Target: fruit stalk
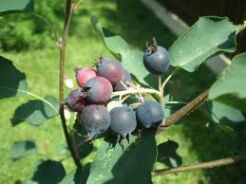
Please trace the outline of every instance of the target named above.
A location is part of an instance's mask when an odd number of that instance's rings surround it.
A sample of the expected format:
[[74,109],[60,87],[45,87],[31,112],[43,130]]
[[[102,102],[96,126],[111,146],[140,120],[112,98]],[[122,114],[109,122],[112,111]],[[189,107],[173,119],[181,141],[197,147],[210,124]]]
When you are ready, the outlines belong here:
[[137,88],[133,87],[129,87],[128,89],[127,87],[127,90],[115,92],[113,92],[111,97],[113,98],[114,97],[121,96],[121,97],[126,95],[135,94],[156,94],[154,95],[160,96],[161,94],[160,92],[154,89],[145,88],[135,87]]
[[68,35],[69,27],[71,16],[72,11],[71,8],[71,0],[65,0],[66,6],[64,18],[64,23],[63,34],[61,38],[59,39],[57,44],[59,48],[60,53],[60,57],[59,76],[59,94],[60,108],[59,112],[63,130],[66,141],[68,145],[68,147],[70,151],[75,164],[78,167],[76,168],[81,168],[81,165],[78,152],[76,148],[76,145],[72,139],[72,138],[69,133],[68,128],[66,124],[66,121],[64,111],[64,70],[66,55],[66,47]]
[[162,76],[160,75],[158,76],[158,80],[159,94],[160,92],[159,97],[159,101],[162,106],[164,106],[164,102],[165,104],[164,99],[164,88],[162,86]]
[[168,174],[184,172],[193,170],[202,169],[211,169],[216,167],[220,167],[232,164],[235,164],[241,162],[246,161],[246,156],[233,156],[235,157],[230,157],[216,160],[212,161],[195,164],[193,164],[177,167],[175,168],[171,168],[158,170],[153,171],[152,174],[153,176],[164,175]]

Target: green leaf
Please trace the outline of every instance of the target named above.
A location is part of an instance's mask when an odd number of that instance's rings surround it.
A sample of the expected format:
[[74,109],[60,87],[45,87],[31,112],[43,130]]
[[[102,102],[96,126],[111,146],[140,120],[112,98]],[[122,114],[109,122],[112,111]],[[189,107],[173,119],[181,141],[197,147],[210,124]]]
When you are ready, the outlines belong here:
[[244,53],[234,57],[232,61],[232,64],[227,67],[222,73],[218,80],[213,84],[209,92],[209,99],[213,100],[215,99],[228,104],[233,103],[232,105],[236,107],[237,106],[240,108],[244,103],[246,99],[246,78],[243,76],[246,76],[246,53]]
[[226,18],[216,17],[202,17],[188,30],[173,43],[169,50],[171,58],[171,62],[173,66],[182,68],[190,72],[195,71],[199,66],[201,64],[209,58],[219,53],[234,52],[236,48],[236,35],[242,30],[246,27],[246,24],[242,25],[235,25]]
[[210,101],[202,106],[201,109],[207,117],[213,121],[213,122],[230,126],[240,125],[238,124],[245,121],[245,118],[242,112],[239,110],[228,105],[215,101]]
[[3,13],[8,12],[19,11],[32,12],[34,9],[34,0],[0,0],[0,14]]
[[151,183],[151,172],[153,168],[153,165],[156,159],[157,152],[156,147],[155,132],[152,130],[147,130],[142,133],[140,138],[136,139],[134,143],[129,144],[125,139],[122,144],[123,145],[117,144],[114,148],[110,148],[110,144],[104,140],[99,148],[96,156],[92,164],[90,169],[90,173],[88,179],[86,183],[89,184],[107,183],[108,184],[117,184],[136,183],[147,184]]
[[119,36],[102,27],[102,25],[100,24],[95,16],[91,16],[91,23],[96,31],[102,39],[109,50],[114,54],[121,57],[121,62],[124,67],[137,78],[138,81],[143,84],[148,84],[155,79],[156,81],[156,77],[148,72],[145,68],[143,62],[143,57],[144,53],[143,52],[136,49],[131,48],[124,39],[123,39]]
[[75,131],[73,134],[71,134],[76,142],[78,146],[78,150],[80,158],[80,159],[84,158],[90,154],[93,150],[93,144],[88,144],[88,143],[84,138],[87,134],[87,132],[81,125],[78,121],[79,120],[76,120],[73,127]]
[[84,168],[81,169],[77,169],[67,174],[63,179],[60,184],[86,184],[86,181],[88,177],[89,173],[90,165],[88,164],[82,167]]
[[46,100],[41,102],[43,102],[44,110],[45,115],[49,118],[51,118],[57,115],[59,110],[59,104],[60,106],[58,99],[50,95],[46,96],[45,96],[44,100]]
[[40,184],[53,184],[58,183],[62,180],[65,175],[65,170],[61,162],[51,160],[47,160],[39,163],[36,169],[32,178],[32,181],[36,182]]
[[58,100],[51,96],[46,96],[44,99],[44,101],[40,100],[31,100],[24,104],[23,104],[16,109],[14,114],[11,120],[12,125],[14,126],[24,121],[25,121],[33,125],[41,125],[47,121],[49,119],[57,115],[58,113],[59,105]]
[[26,75],[18,70],[13,64],[12,61],[0,56],[0,99],[5,98],[22,95],[24,94],[23,91],[27,91],[28,89],[28,87],[26,79]]
[[20,158],[26,156],[30,155],[36,152],[36,146],[34,142],[28,140],[26,141],[18,141],[13,144],[11,150],[10,155],[12,159],[16,159],[15,160]]
[[177,142],[170,140],[167,141],[162,143],[158,145],[158,161],[163,163],[168,167],[177,167],[181,165],[182,165],[182,158],[177,154],[177,150],[179,146]]

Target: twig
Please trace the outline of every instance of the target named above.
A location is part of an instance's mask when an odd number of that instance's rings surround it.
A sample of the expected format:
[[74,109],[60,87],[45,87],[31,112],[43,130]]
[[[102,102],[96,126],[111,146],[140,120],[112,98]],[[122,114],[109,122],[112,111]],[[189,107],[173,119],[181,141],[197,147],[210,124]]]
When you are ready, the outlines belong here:
[[202,104],[206,101],[208,96],[208,90],[209,89],[205,90],[205,91],[190,102],[171,115],[165,119],[162,123],[162,125],[166,127],[166,126],[170,126],[170,125],[175,123],[183,117],[187,115],[188,115],[195,110]]
[[77,148],[76,146],[77,146],[75,142],[73,137],[69,134],[68,128],[66,124],[66,121],[64,111],[64,73],[65,73],[64,69],[66,54],[66,47],[68,35],[69,27],[71,16],[71,0],[65,0],[66,6],[64,18],[64,25],[62,38],[61,38],[59,43],[58,44],[60,52],[60,56],[59,81],[59,88],[60,108],[60,116],[64,134],[66,141],[72,157],[77,168],[81,168],[81,165]]
[[212,161],[195,164],[192,164],[178,167],[174,168],[172,168],[157,170],[153,171],[152,174],[153,176],[164,175],[174,173],[178,173],[183,172],[200,169],[211,169],[216,167],[220,167],[232,164],[235,164],[241,162],[246,161],[246,156],[233,156],[235,157],[230,157],[216,160]]
[[62,124],[62,126],[65,137],[68,147],[74,162],[77,168],[81,168],[82,167],[80,161],[78,150],[76,143],[74,139],[74,137],[69,134],[68,128],[66,124],[66,120],[64,114],[64,106],[63,104],[60,108],[60,116]]
[[77,2],[73,4],[72,11],[76,11],[79,7],[84,1],[85,0],[78,0]]

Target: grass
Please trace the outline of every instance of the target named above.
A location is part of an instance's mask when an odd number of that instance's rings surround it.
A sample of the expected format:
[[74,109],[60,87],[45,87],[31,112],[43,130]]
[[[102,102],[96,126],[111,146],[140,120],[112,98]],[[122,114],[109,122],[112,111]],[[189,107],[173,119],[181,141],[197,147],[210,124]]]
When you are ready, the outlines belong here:
[[[71,78],[75,83],[73,69],[76,66],[90,66],[93,62],[94,58],[101,55],[110,55],[99,38],[93,31],[89,19],[91,15],[96,15],[104,26],[120,35],[129,42],[131,46],[141,49],[145,48],[145,42],[155,36],[159,43],[168,47],[175,39],[174,35],[154,17],[153,13],[146,8],[137,0],[114,1],[106,0],[102,2],[97,0],[86,2],[76,16],[76,22],[72,23],[69,41],[66,67],[66,77]],[[58,117],[51,119],[43,125],[39,127],[34,127],[24,122],[12,128],[10,120],[17,107],[28,100],[33,98],[26,96],[26,97],[10,98],[1,100],[0,107],[0,138],[1,142],[0,147],[0,183],[8,184],[17,183],[23,183],[32,177],[33,170],[38,161],[48,159],[62,161],[67,173],[74,169],[72,161],[65,150],[65,143],[60,122]],[[235,154],[245,152],[246,148],[244,142],[246,133],[245,128],[230,134],[219,127],[211,123],[209,128],[206,126],[208,121],[198,112],[181,122],[187,122],[183,125],[177,125],[170,128],[161,135],[157,137],[159,144],[171,140],[175,141],[179,146],[176,153],[181,156],[183,164],[205,161]],[[1,55],[13,61],[15,66],[26,74],[29,86],[32,92],[41,96],[50,95],[58,97],[58,66],[59,54],[54,42],[52,46],[38,50],[32,49],[22,52],[3,52]],[[243,166],[229,166],[231,167],[222,168],[209,171],[196,171],[154,178],[152,182],[160,184],[169,183],[169,184],[186,183],[202,184],[211,183],[215,184],[222,183],[245,183],[243,176],[243,172],[245,173]],[[214,78],[204,66],[199,71],[193,74],[182,72],[169,84],[168,88],[175,97],[187,100],[198,94],[209,85]],[[12,144],[17,140],[35,140],[37,146],[37,150],[39,154],[23,158],[16,161],[11,160],[9,154]],[[166,167],[163,163],[159,162],[154,166],[157,168]],[[93,157],[89,156],[86,160],[91,161]],[[206,80],[202,79],[206,76]]]

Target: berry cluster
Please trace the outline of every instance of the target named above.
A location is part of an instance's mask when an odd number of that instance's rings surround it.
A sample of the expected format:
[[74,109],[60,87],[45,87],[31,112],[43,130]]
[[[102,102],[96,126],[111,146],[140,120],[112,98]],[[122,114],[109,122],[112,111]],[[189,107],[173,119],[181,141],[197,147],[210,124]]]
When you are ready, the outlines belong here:
[[[111,107],[109,107],[109,102],[115,100],[115,93],[119,94],[123,91],[127,91],[134,86],[130,73],[116,60],[108,57],[99,57],[95,65],[97,69],[89,68],[76,68],[75,70],[77,83],[80,87],[70,92],[65,102],[69,109],[78,113],[78,122],[87,130],[87,140],[90,140],[102,134],[110,128],[113,132],[117,134],[119,138],[124,138],[131,134],[137,127],[137,126],[147,128],[153,127],[157,128],[161,123],[163,121],[164,115],[163,109],[161,104],[154,100],[147,100],[141,99],[136,108],[135,108],[130,104],[120,100],[118,104]],[[168,68],[170,64],[168,53],[165,48],[159,46],[155,43],[146,49],[143,60],[145,66],[148,71],[154,74],[163,74]]]

